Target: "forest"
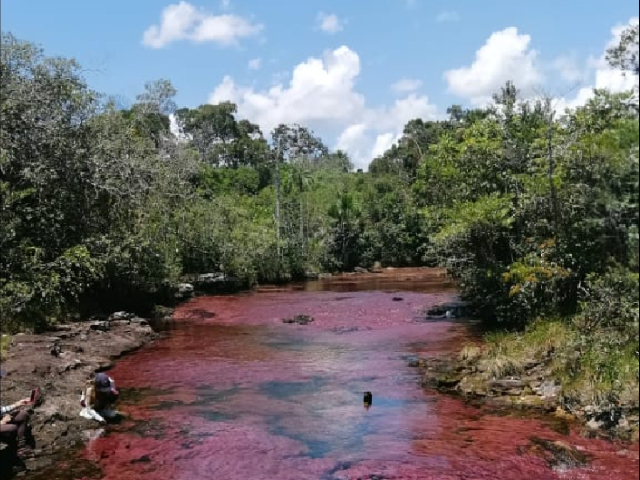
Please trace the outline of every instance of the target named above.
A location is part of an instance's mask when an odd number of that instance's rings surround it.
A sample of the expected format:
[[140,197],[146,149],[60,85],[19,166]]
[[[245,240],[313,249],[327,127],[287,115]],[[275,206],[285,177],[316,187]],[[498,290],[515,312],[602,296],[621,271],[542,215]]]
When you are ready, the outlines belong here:
[[[314,132],[302,125],[279,125],[272,133],[239,116],[232,102],[179,109],[171,82],[163,79],[147,83],[132,105],[124,106],[88,87],[79,64],[71,59],[47,56],[40,47],[3,32],[1,50],[1,93],[0,182],[2,194],[0,290],[3,332],[38,331],[66,318],[82,318],[97,310],[135,299],[161,303],[177,282],[189,275],[216,272],[239,279],[243,285],[308,278],[324,272],[345,272],[379,263],[384,267],[445,266],[460,282],[461,294],[487,326],[493,354],[503,370],[518,369],[518,350],[552,343],[558,371],[578,392],[588,385],[597,395],[620,398],[638,386],[638,327],[639,151],[638,92],[614,93],[598,89],[584,106],[557,113],[552,98],[522,99],[515,84],[507,83],[485,109],[467,109],[455,104],[440,121],[410,120],[400,141],[371,164],[367,172],[355,171],[346,152],[332,151]],[[619,46],[608,50],[607,61],[627,74],[638,77],[638,25],[624,32]]]

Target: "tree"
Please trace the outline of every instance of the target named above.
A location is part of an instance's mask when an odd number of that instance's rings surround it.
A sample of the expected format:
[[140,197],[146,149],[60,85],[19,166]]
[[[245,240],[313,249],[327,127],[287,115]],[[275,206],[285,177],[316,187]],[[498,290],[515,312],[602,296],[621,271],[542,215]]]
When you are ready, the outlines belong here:
[[144,92],[138,95],[136,100],[140,110],[144,113],[155,113],[168,116],[174,113],[177,107],[174,98],[177,93],[177,91],[169,80],[163,79],[151,82],[147,82],[144,86]]
[[348,193],[343,193],[333,205],[329,209],[328,213],[333,222],[332,243],[331,241],[330,251],[334,258],[338,259],[337,265],[338,269],[345,271],[349,271],[358,266],[360,259],[359,245],[358,244],[361,237],[361,226],[359,216],[360,212],[353,196]]
[[216,105],[206,104],[192,110],[183,108],[176,111],[176,116],[179,127],[182,132],[190,137],[193,144],[198,150],[203,161],[213,165],[233,165],[237,163],[232,153],[231,142],[238,138],[238,125],[234,116],[237,110],[237,106],[230,102],[224,102]]
[[421,119],[413,119],[405,125],[402,138],[380,157],[373,160],[369,170],[375,175],[385,175],[392,174],[405,177],[406,180],[411,182],[415,179],[419,164],[428,151],[429,147],[436,143],[445,130],[447,124],[436,121],[425,121]]
[[258,125],[252,123],[245,119],[236,121],[237,106],[230,102],[224,102],[216,105],[202,105],[195,109],[182,108],[176,111],[176,117],[178,125],[182,133],[190,137],[192,143],[197,149],[203,161],[215,166],[225,166],[235,168],[242,166],[250,166],[256,168],[263,168],[268,158],[268,145]]
[[249,166],[260,169],[268,166],[269,160],[269,146],[259,126],[245,119],[238,121],[237,128],[238,135],[233,145],[233,157],[234,159],[233,166]]
[[292,194],[294,191],[297,195],[298,215],[299,241],[301,258],[304,258],[306,250],[305,221],[304,222],[305,200],[305,193],[312,184],[314,180],[312,167],[309,161],[302,158],[297,160],[293,163],[289,164],[284,180],[283,185],[285,193]]
[[636,77],[636,81],[633,90],[633,96],[630,98],[629,103],[635,109],[636,113],[640,110],[640,106],[638,78],[640,73],[639,56],[639,24],[637,22],[629,26],[622,32],[619,43],[615,46],[608,49],[606,53],[606,59],[612,67],[617,68],[626,74],[630,74]]
[[281,124],[274,129],[271,135],[274,143],[277,147],[283,160],[290,161],[300,158],[316,161],[328,154],[328,148],[324,145],[323,141],[307,128],[296,124],[289,125]]
[[341,150],[338,150],[335,152],[324,155],[317,161],[318,167],[344,173],[347,173],[353,170],[353,165],[351,162],[347,153]]
[[639,25],[636,20],[636,23],[627,27],[621,34],[618,45],[611,47],[607,50],[605,58],[609,63],[613,67],[632,74],[638,76],[640,72],[639,57]]

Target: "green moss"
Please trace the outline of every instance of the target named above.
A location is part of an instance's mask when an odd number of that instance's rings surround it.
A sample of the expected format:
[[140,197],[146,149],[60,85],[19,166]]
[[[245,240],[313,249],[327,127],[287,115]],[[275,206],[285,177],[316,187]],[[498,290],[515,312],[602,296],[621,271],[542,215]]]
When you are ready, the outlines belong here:
[[11,343],[11,339],[10,335],[2,334],[0,338],[0,358],[4,359]]

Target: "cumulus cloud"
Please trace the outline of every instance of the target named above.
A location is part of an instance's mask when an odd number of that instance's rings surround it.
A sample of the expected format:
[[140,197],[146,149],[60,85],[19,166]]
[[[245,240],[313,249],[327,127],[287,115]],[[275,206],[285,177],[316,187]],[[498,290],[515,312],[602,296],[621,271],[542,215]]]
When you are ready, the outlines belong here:
[[448,85],[448,91],[459,96],[468,99],[473,105],[483,105],[490,102],[492,95],[500,89],[510,79],[525,96],[531,93],[544,82],[542,67],[538,60],[538,53],[530,47],[531,39],[529,35],[518,33],[517,27],[510,27],[493,33],[482,47],[475,53],[475,59],[471,65],[446,71],[444,77]]
[[592,57],[581,64],[574,55],[559,56],[545,65],[539,58],[538,52],[531,47],[531,39],[529,35],[519,33],[514,26],[492,33],[483,46],[476,52],[474,61],[470,65],[446,71],[444,75],[449,91],[477,106],[482,106],[491,102],[491,97],[509,80],[513,81],[523,97],[532,99],[538,97],[545,86],[545,70],[559,76],[561,80],[570,84],[584,85],[570,98],[557,98],[555,102],[558,111],[582,105],[593,96],[593,89],[608,89],[614,92],[627,91],[637,87],[637,77],[626,75],[610,67],[605,58],[605,49],[618,44],[622,32],[627,26],[638,23],[638,17],[633,17],[626,23],[612,27],[610,38],[599,57]]
[[407,8],[411,8],[417,5],[417,0],[400,0]]
[[436,20],[438,23],[457,22],[460,20],[460,15],[455,11],[442,11],[436,16]]
[[[391,87],[399,96],[392,104],[370,105],[355,86],[361,72],[361,61],[359,55],[347,46],[342,46],[317,57],[310,57],[297,65],[290,71],[280,73],[269,87],[259,89],[237,83],[231,76],[225,76],[212,92],[208,101],[214,103],[230,100],[238,105],[239,115],[259,124],[266,135],[281,123],[297,123],[307,126],[327,140],[338,139],[332,146],[347,151],[358,168],[365,168],[371,160],[382,153],[401,138],[404,125],[413,118],[432,119],[442,118],[440,112],[427,96],[418,93],[420,81],[408,78],[401,79]],[[551,65],[565,81],[586,78],[589,84],[575,93],[574,98],[556,98],[556,108],[560,110],[585,103],[592,95],[592,88],[609,88],[614,91],[628,90],[637,84],[637,77],[623,75],[608,66],[603,55],[580,63],[570,56],[558,58],[545,66],[538,58],[537,52],[531,48],[531,38],[512,27],[492,34],[476,53],[474,61],[470,65],[447,71],[445,75],[449,90],[477,106],[490,102],[492,94],[498,91],[508,80],[512,80],[526,98],[535,98],[544,84],[544,71]],[[624,25],[618,25],[612,31],[612,38],[605,47],[616,44]]]
[[422,84],[422,81],[418,79],[407,78],[403,78],[392,84],[391,89],[396,93],[404,93],[413,92],[421,88]]
[[336,34],[344,29],[344,23],[337,15],[333,14],[327,14],[323,12],[320,12],[317,17],[318,27],[323,32],[330,34]]
[[237,15],[231,14],[213,15],[195,7],[186,1],[182,1],[176,4],[169,5],[162,11],[160,24],[151,26],[144,32],[142,44],[150,48],[159,49],[175,41],[186,40],[196,43],[211,42],[224,46],[237,45],[240,39],[257,35],[263,30],[263,25],[256,23]]
[[551,65],[552,69],[556,71],[564,81],[571,83],[582,81],[585,79],[586,71],[579,66],[578,61],[575,55],[562,55],[553,60]]
[[262,60],[259,58],[255,58],[248,61],[248,68],[251,70],[258,70],[261,68],[262,64]]
[[346,46],[325,53],[321,58],[311,57],[294,67],[287,83],[283,82],[262,90],[236,84],[231,76],[226,76],[210,95],[209,103],[217,103],[228,100],[237,104],[239,115],[258,123],[267,135],[279,123],[297,123],[307,126],[326,138],[338,137],[335,147],[349,152],[356,167],[365,168],[374,157],[380,154],[400,137],[404,124],[414,118],[436,118],[437,110],[427,97],[412,93],[390,105],[372,107],[367,105],[364,96],[355,89],[356,80],[361,70],[360,59],[357,53]]
[[562,112],[567,108],[574,108],[584,104],[593,96],[593,89],[608,89],[615,93],[623,92],[633,90],[638,91],[638,77],[631,75],[626,75],[620,71],[610,67],[605,57],[606,49],[618,45],[623,31],[629,26],[638,24],[638,17],[633,17],[625,24],[621,24],[614,26],[611,30],[611,37],[605,46],[601,55],[596,58],[590,58],[588,63],[590,68],[589,76],[592,82],[591,84],[580,89],[573,98],[559,98],[556,102],[556,110]]

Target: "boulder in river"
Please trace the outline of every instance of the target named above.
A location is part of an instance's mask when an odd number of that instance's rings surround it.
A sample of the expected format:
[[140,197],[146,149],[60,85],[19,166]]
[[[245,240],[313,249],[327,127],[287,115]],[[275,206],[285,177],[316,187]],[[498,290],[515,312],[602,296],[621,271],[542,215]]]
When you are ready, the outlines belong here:
[[97,322],[92,322],[90,325],[90,329],[93,330],[105,332],[110,330],[110,323],[106,321],[95,321]]
[[131,313],[124,311],[117,311],[119,312],[115,312],[108,317],[108,321],[112,321],[129,320],[135,316],[133,313]]
[[198,276],[198,283],[215,283],[224,282],[226,279],[226,274],[219,272],[214,273],[210,273],[202,274]]
[[207,293],[215,293],[230,292],[238,290],[241,286],[241,281],[237,278],[229,276],[221,272],[216,272],[214,273],[209,273],[198,275],[197,280],[194,285],[196,290]]
[[194,287],[192,284],[188,283],[181,283],[177,285],[177,290],[175,294],[175,297],[179,299],[185,299],[190,297],[193,296],[194,292]]
[[383,273],[384,271],[381,262],[377,261],[375,262],[374,263],[372,269],[371,267],[371,272],[374,273]]
[[290,324],[306,325],[314,321],[314,318],[307,315],[296,315],[296,316],[288,318],[284,318],[282,321],[283,323]]
[[566,470],[586,466],[589,462],[589,457],[575,447],[563,441],[553,441],[536,437],[531,438],[532,445],[528,452],[536,454],[544,458],[551,467],[558,470]]
[[426,311],[426,315],[427,319],[454,318],[460,318],[466,316],[468,313],[469,306],[466,302],[458,301],[454,301],[433,306],[433,307]]

